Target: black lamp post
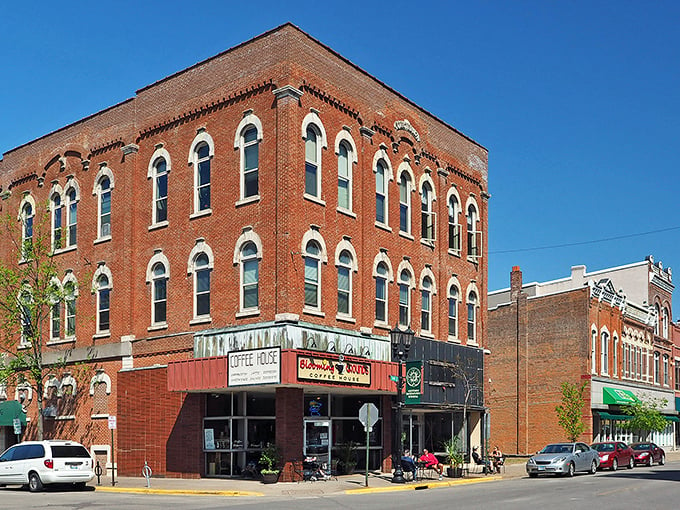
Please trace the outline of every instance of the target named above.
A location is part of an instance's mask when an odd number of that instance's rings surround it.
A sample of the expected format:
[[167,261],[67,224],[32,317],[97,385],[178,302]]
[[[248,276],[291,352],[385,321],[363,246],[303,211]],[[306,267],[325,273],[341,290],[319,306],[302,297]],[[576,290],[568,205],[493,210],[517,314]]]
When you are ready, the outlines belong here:
[[405,483],[401,466],[402,448],[403,446],[401,438],[403,426],[402,419],[402,413],[404,404],[402,400],[402,396],[404,384],[404,378],[402,374],[402,365],[408,356],[412,341],[415,333],[409,327],[405,330],[401,330],[396,326],[390,331],[390,335],[393,357],[398,361],[397,400],[396,447],[394,450],[394,474],[391,483]]

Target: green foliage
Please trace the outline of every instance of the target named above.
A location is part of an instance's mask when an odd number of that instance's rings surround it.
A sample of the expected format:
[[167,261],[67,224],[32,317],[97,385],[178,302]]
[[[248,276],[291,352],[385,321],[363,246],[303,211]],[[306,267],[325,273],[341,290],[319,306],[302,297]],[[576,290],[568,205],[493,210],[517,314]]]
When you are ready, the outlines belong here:
[[623,427],[630,430],[639,431],[641,436],[645,433],[648,435],[652,432],[662,432],[666,427],[668,422],[659,410],[667,405],[667,399],[642,398],[638,402],[623,407],[624,412],[631,415],[632,419],[623,423]]
[[357,453],[358,443],[351,441],[339,444],[337,451],[339,463],[339,468],[346,474],[351,474],[355,469],[357,462]]
[[583,432],[586,426],[582,418],[582,412],[585,402],[583,395],[587,382],[585,381],[579,385],[567,382],[563,382],[561,386],[562,398],[561,404],[557,405],[555,409],[558,417],[558,423],[564,430],[569,441],[575,442]]
[[280,450],[276,444],[272,443],[267,443],[266,447],[261,452],[259,460],[260,465],[265,466],[261,470],[261,474],[276,473],[280,471],[279,467],[281,463],[282,457]]
[[464,455],[460,443],[460,439],[458,436],[454,436],[443,443],[443,448],[447,456],[452,467],[458,467],[463,465],[464,461]]

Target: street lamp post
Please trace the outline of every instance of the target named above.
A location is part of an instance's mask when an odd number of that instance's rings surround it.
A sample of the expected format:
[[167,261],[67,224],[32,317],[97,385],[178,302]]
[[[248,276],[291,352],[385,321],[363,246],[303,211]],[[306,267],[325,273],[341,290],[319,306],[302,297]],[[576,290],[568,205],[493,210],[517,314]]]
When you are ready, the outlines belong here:
[[414,335],[414,333],[409,326],[406,330],[402,330],[395,326],[390,332],[390,336],[393,356],[398,362],[397,397],[396,408],[397,412],[396,435],[396,446],[393,457],[394,472],[391,483],[405,483],[401,466],[402,448],[403,446],[401,438],[403,430],[403,417],[402,415],[404,403],[402,398],[404,383],[404,378],[402,374],[402,366],[408,355]]

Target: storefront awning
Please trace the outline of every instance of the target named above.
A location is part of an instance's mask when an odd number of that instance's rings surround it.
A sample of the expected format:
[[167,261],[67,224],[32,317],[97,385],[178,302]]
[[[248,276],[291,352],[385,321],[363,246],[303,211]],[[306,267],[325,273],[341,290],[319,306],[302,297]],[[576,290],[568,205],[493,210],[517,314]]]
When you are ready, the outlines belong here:
[[680,422],[680,418],[677,416],[673,416],[665,415],[666,420],[673,422]]
[[632,416],[629,415],[613,414],[601,411],[598,411],[601,420],[615,420],[624,421],[632,419]]
[[16,418],[20,419],[22,426],[26,426],[26,415],[22,408],[20,402],[14,400],[12,401],[8,401],[0,402],[0,426],[13,426],[13,420]]
[[640,400],[634,395],[632,391],[618,388],[603,387],[603,404],[626,405],[634,404]]

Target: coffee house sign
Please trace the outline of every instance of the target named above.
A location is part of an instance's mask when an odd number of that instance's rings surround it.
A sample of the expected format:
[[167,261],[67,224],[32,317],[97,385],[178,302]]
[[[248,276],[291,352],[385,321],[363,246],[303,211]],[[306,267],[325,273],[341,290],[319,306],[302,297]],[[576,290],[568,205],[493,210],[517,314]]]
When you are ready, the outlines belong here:
[[371,382],[371,365],[368,363],[362,363],[345,360],[342,355],[335,359],[313,356],[307,356],[299,355],[297,359],[297,376],[298,380],[305,380],[318,382],[351,384],[355,385],[370,386]]

